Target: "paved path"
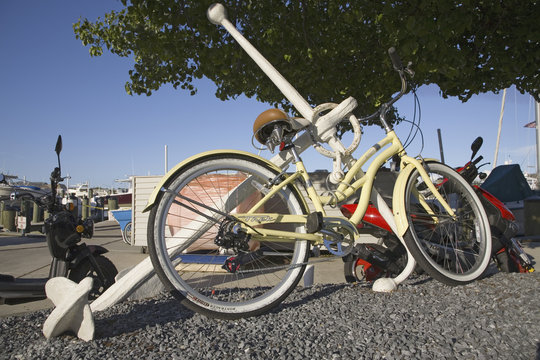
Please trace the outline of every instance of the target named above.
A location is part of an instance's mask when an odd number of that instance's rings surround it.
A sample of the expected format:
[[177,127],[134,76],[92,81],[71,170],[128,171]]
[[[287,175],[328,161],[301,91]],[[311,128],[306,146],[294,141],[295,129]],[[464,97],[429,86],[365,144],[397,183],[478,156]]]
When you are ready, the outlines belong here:
[[[0,233],[0,273],[25,278],[44,278],[48,276],[51,258],[44,235],[33,233],[23,237],[15,233]],[[133,247],[123,243],[119,225],[114,221],[104,221],[96,224],[93,239],[83,239],[85,243],[103,246],[110,251],[106,255],[115,265],[119,271],[135,265],[149,255],[141,253],[141,247]],[[16,305],[0,305],[0,317],[13,314],[29,312],[52,307],[52,303],[47,299]]]

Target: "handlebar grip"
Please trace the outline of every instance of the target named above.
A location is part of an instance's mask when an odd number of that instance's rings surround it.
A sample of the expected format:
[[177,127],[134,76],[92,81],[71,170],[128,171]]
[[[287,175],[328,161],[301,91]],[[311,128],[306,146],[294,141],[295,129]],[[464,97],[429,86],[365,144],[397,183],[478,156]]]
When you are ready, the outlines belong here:
[[483,156],[479,156],[476,160],[473,161],[474,166],[475,165],[483,159]]
[[398,70],[403,70],[403,68],[404,68],[401,60],[394,47],[392,47],[388,49],[388,53],[391,59],[394,69],[400,71]]

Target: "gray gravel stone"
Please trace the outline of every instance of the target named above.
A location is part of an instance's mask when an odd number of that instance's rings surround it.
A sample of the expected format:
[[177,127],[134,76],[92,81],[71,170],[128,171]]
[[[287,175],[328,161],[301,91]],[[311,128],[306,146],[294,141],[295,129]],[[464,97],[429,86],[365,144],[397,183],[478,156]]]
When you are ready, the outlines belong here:
[[394,293],[373,293],[367,285],[329,284],[297,289],[276,309],[260,317],[231,321],[210,319],[185,309],[169,295],[161,294],[151,299],[124,302],[95,315],[96,339],[90,342],[84,342],[69,334],[48,341],[41,333],[42,326],[51,310],[0,319],[0,359],[122,359],[126,358],[155,359],[248,359],[271,358],[296,359],[489,359],[497,358],[540,359],[540,308],[539,304],[540,274],[513,274],[499,273],[462,287],[449,287],[423,276],[410,278]]

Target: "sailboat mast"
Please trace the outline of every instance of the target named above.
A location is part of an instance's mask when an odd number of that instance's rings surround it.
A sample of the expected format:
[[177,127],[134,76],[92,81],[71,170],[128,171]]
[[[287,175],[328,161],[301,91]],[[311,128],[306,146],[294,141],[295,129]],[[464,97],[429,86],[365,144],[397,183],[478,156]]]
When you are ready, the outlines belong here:
[[536,115],[536,178],[537,184],[540,184],[540,103],[537,101],[535,101],[535,107],[534,107]]
[[504,89],[503,94],[499,123],[498,130],[496,145],[493,163],[493,169],[496,167],[499,148],[501,131],[502,127],[502,123],[504,112],[506,93],[506,89]]

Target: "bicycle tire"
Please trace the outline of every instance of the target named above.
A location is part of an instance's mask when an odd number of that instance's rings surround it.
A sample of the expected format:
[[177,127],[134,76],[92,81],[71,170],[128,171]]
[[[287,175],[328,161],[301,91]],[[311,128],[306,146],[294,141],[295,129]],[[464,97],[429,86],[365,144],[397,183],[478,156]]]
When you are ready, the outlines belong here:
[[[405,192],[405,207],[409,226],[404,236],[407,247],[418,263],[429,276],[445,284],[453,286],[467,284],[481,277],[488,265],[491,257],[491,235],[489,221],[481,202],[473,188],[453,169],[443,164],[436,162],[428,162],[426,168],[429,176],[441,195],[452,208],[457,218],[452,220],[427,187],[416,169],[409,175]],[[417,193],[425,199],[433,213],[429,214],[419,203]]]
[[[223,270],[224,260],[239,255],[240,250],[233,247],[220,249],[214,242],[218,233],[220,223],[215,223],[200,214],[219,216],[205,208],[177,197],[178,193],[230,215],[232,211],[246,212],[260,197],[260,188],[278,175],[276,170],[264,162],[243,154],[220,154],[205,157],[189,165],[173,177],[166,187],[168,191],[163,193],[149,215],[148,226],[149,241],[148,246],[151,259],[157,274],[163,283],[180,302],[188,308],[210,317],[233,319],[258,315],[268,311],[279,304],[293,289],[302,277],[309,254],[309,242],[299,240],[286,246],[267,240],[258,244],[263,256],[243,265],[239,271],[231,272]],[[274,197],[264,205],[263,211],[269,213],[304,214],[308,211],[296,187],[289,186],[280,189]],[[305,232],[304,225],[272,224],[266,225],[276,229]],[[251,247],[257,247],[256,243],[247,244]],[[192,208],[177,205],[182,203]]]

